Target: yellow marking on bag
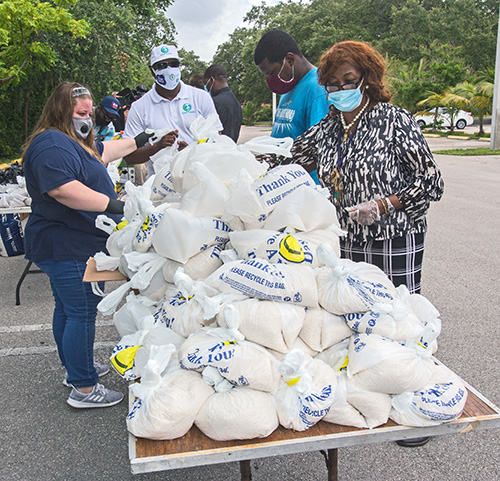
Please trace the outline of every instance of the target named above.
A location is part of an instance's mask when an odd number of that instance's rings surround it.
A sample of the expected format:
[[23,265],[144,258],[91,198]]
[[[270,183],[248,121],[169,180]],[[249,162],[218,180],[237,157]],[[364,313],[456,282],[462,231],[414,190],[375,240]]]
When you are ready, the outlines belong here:
[[290,234],[289,234],[283,238],[280,244],[279,252],[281,256],[290,262],[297,263],[302,263],[305,259],[305,255],[303,250],[298,241]]
[[286,381],[287,384],[291,387],[298,383],[299,379],[300,381],[300,376],[295,378],[288,380],[290,381]]
[[208,138],[204,139],[200,139],[197,143],[199,144],[203,143],[207,143],[208,142]]
[[134,364],[134,360],[136,352],[142,345],[130,347],[118,352],[118,353],[110,359],[112,364],[120,375],[123,376],[128,370],[132,368]]
[[116,227],[112,230],[117,231],[122,229],[129,224],[127,220],[125,220],[116,225]]
[[149,216],[147,216],[145,221],[144,222],[142,226],[142,230],[143,232],[147,230],[149,226],[150,222]]
[[238,342],[235,340],[231,340],[233,341],[224,341],[222,344],[224,345],[228,345],[235,344]]
[[343,364],[342,364],[338,370],[340,373],[340,371],[344,371],[347,370],[348,361],[348,357],[347,355]]

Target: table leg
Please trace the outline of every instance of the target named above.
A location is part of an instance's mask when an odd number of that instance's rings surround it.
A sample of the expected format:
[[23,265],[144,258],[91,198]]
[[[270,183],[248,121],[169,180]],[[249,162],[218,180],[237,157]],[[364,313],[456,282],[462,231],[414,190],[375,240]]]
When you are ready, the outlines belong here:
[[240,463],[241,481],[250,481],[252,480],[251,471],[250,460],[246,460],[244,461],[240,461]]
[[32,261],[28,261],[28,262],[18,282],[16,287],[16,291],[15,296],[16,294],[16,305],[20,305],[20,289],[21,285],[29,271],[32,264]]
[[328,481],[338,481],[338,448],[328,450],[327,462],[328,476]]

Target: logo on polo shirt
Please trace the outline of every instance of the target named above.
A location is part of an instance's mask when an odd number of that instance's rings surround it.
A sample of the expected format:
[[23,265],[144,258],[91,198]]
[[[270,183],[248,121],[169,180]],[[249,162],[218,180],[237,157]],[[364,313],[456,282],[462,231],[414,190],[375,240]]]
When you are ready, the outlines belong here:
[[189,103],[185,103],[182,107],[182,108],[185,113],[189,113],[192,109],[193,108],[191,104]]

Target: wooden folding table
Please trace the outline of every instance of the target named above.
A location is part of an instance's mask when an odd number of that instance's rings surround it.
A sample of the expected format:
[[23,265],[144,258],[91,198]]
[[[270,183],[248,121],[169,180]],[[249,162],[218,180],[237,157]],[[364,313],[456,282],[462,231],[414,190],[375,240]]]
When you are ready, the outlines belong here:
[[260,458],[314,451],[322,451],[325,456],[328,470],[328,481],[337,481],[337,449],[344,447],[428,436],[435,436],[454,433],[465,433],[474,430],[500,427],[500,410],[472,387],[466,384],[468,391],[468,398],[464,411],[458,420],[436,426],[416,428],[401,426],[391,421],[374,429],[362,429],[321,422],[304,432],[297,432],[280,427],[267,438],[239,441],[218,442],[209,439],[194,426],[184,437],[170,441],[156,441],[139,438],[129,434],[129,452],[131,471],[135,474],[230,462],[240,461],[241,481],[251,481],[250,460]]

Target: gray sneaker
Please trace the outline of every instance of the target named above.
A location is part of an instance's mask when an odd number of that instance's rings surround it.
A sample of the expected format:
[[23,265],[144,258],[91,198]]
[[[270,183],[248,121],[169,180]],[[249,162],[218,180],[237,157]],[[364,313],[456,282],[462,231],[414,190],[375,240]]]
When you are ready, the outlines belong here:
[[73,388],[67,400],[67,403],[74,408],[94,408],[109,407],[117,404],[124,398],[123,394],[106,388],[98,382],[93,388],[92,392],[87,394],[79,392],[76,388]]
[[[109,373],[109,368],[110,367],[105,364],[100,364],[96,362],[94,362],[94,366],[96,370],[99,377],[99,378]],[[72,387],[72,386],[68,381],[68,374],[66,370],[65,372],[65,376],[62,384],[68,387]]]

